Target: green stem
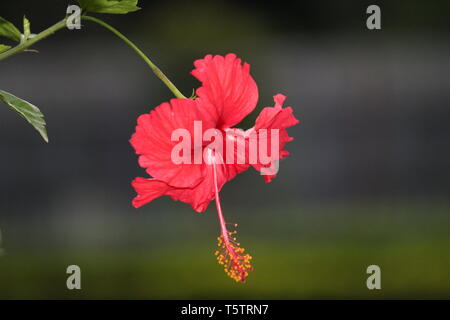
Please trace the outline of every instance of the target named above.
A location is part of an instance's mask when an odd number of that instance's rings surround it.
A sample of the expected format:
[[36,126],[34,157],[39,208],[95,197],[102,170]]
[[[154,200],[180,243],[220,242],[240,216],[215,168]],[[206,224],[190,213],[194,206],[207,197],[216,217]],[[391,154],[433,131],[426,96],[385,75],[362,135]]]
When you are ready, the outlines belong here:
[[66,19],[64,19],[59,22],[45,30],[41,32],[32,38],[28,39],[24,42],[12,48],[1,54],[0,55],[0,60],[6,59],[7,58],[13,55],[24,51],[31,46],[37,42],[45,38],[66,26]]
[[154,73],[172,92],[177,98],[186,98],[175,86],[167,77],[148,57],[132,42],[116,29],[103,21],[91,16],[83,15],[82,19],[91,21],[96,23],[100,25],[113,33],[121,39],[137,53],[147,64],[151,68]]
[[[116,29],[103,21],[96,18],[90,16],[82,15],[82,19],[89,20],[94,22],[102,26],[116,35],[138,53],[140,57],[144,60],[154,73],[173,93],[177,98],[186,98],[157,66],[135,45]],[[0,55],[0,61],[9,57],[13,55],[24,51],[31,46],[41,40],[49,36],[57,31],[66,27],[66,23],[67,17],[52,26],[36,35],[32,38],[28,39],[24,42],[8,50]]]

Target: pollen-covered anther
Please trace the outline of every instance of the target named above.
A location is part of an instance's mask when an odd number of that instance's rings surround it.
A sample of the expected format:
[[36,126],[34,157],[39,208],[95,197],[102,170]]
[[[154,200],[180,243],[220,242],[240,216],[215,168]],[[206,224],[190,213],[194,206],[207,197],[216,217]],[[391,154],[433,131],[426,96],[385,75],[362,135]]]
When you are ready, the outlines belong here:
[[226,274],[237,282],[245,282],[247,276],[249,272],[253,270],[253,268],[251,265],[251,261],[252,257],[246,252],[244,255],[245,249],[240,247],[240,244],[235,242],[237,237],[235,237],[236,231],[233,232],[227,232],[226,236],[222,235],[218,237],[218,246],[221,248],[215,252],[219,264],[224,266],[224,270]]

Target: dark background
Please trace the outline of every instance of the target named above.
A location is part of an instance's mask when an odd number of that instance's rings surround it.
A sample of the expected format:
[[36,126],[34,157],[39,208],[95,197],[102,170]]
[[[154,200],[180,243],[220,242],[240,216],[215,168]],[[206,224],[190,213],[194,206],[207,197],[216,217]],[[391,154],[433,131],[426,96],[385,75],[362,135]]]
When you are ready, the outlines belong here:
[[[261,107],[273,105],[272,95],[283,92],[302,123],[288,131],[296,140],[286,146],[292,155],[281,163],[279,176],[270,184],[265,184],[257,172],[249,170],[227,184],[221,193],[225,216],[232,222],[238,222],[240,243],[254,256],[255,269],[245,285],[234,284],[214,261],[215,239],[219,231],[214,205],[204,214],[195,213],[189,206],[163,197],[136,211],[130,204],[135,194],[129,183],[135,176],[145,176],[129,143],[138,116],[173,97],[134,52],[111,33],[85,20],[82,31],[62,30],[34,46],[40,53],[22,53],[0,62],[0,88],[38,105],[46,117],[50,142],[46,145],[32,127],[6,107],[0,108],[0,228],[4,253],[0,260],[0,298],[450,298],[450,211],[449,194],[450,126],[450,1],[298,1],[294,2],[274,1],[255,2],[229,1],[140,1],[141,11],[124,15],[98,15],[132,39],[173,81],[186,96],[199,84],[190,74],[193,61],[209,53],[222,54],[233,52],[250,64],[260,92],[259,108],[240,125],[250,127]],[[35,34],[63,18],[69,1],[41,1],[0,2],[0,15],[19,26],[25,13]],[[67,291],[65,268],[72,263],[81,266],[83,291]],[[382,268],[382,291],[369,291],[366,287],[366,268],[373,263]],[[379,4],[382,12],[382,30],[369,31],[366,27],[367,5]]]

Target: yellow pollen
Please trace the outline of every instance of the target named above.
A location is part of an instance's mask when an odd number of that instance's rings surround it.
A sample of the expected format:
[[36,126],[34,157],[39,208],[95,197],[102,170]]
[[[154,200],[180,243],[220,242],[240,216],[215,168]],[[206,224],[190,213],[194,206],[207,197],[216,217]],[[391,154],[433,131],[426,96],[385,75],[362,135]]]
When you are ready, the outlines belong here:
[[[250,262],[252,258],[249,254],[243,254],[245,249],[239,247],[241,243],[234,243],[226,240],[223,235],[222,235],[217,238],[220,249],[215,252],[216,257],[217,255],[217,260],[220,265],[224,265],[224,270],[227,275],[231,278],[237,282],[245,282],[248,272],[253,270]],[[236,235],[236,231],[227,233],[230,235],[235,233]],[[236,237],[231,240],[235,241]]]

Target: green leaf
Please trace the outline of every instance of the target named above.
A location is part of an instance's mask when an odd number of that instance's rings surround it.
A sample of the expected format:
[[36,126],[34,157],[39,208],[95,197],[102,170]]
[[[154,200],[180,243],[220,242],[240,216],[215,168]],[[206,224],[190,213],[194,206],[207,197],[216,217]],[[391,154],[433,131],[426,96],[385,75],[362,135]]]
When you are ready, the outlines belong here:
[[21,40],[21,33],[13,24],[1,17],[0,18],[0,36],[3,36],[11,39],[15,41],[20,42]]
[[16,112],[27,120],[40,134],[45,141],[48,142],[48,138],[47,133],[45,126],[46,125],[43,114],[41,112],[38,108],[30,103],[15,96],[7,92],[0,90],[0,100],[9,106],[12,110]]
[[25,15],[23,18],[24,40],[25,41],[29,39],[31,33],[30,28],[30,23],[28,19],[27,19]]
[[83,10],[91,12],[103,13],[118,14],[124,14],[136,11],[140,9],[137,5],[139,0],[78,0],[79,3]]
[[5,51],[6,51],[12,47],[6,45],[0,44],[0,53],[4,52]]

